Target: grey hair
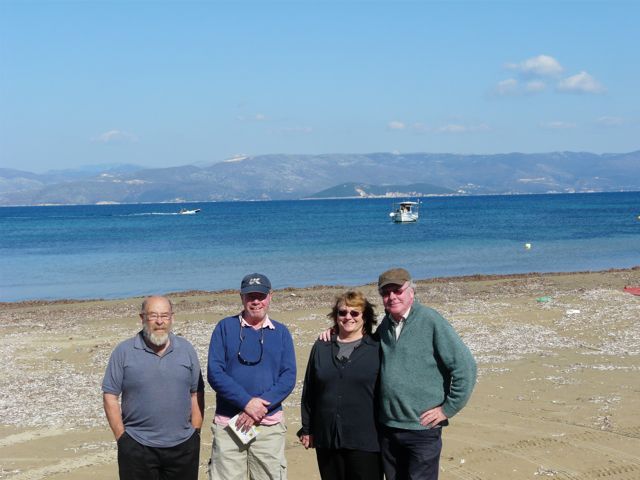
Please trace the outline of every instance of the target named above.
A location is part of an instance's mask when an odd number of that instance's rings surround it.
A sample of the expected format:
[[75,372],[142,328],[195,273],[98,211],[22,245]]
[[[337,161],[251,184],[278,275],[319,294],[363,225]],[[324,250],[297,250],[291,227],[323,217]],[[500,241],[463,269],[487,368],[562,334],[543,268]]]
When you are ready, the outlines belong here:
[[148,301],[152,298],[162,298],[166,300],[169,303],[170,307],[172,313],[173,311],[173,304],[171,300],[168,297],[164,296],[157,296],[153,295],[145,298],[142,303],[140,313],[143,314],[146,312],[146,309]]

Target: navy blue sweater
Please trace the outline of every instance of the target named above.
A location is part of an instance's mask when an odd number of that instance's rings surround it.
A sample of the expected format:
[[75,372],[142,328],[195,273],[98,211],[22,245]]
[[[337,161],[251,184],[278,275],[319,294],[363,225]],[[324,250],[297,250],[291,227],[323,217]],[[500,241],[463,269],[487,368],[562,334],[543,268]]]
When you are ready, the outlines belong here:
[[[271,320],[276,329],[264,328],[262,332],[249,327],[241,327],[239,316],[226,317],[217,324],[212,334],[208,354],[208,382],[216,393],[216,414],[231,417],[243,410],[251,398],[258,397],[271,402],[268,408],[269,414],[282,409],[281,403],[293,390],[296,380],[296,367],[294,345],[289,331],[282,323]],[[244,365],[237,356],[240,346],[240,328],[242,328],[242,357],[249,362],[257,361],[260,357],[260,337],[264,334],[262,359],[255,365]]]

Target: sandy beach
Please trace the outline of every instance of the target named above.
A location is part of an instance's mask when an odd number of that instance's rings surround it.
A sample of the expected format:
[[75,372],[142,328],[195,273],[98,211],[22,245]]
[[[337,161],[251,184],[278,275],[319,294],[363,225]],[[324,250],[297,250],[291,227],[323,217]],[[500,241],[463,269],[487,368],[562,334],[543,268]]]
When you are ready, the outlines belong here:
[[[546,274],[441,279],[418,282],[417,298],[443,313],[463,337],[478,361],[479,379],[470,402],[445,431],[441,467],[442,480],[534,479],[539,478],[629,480],[640,478],[640,299],[623,291],[626,285],[640,285],[640,268],[592,273]],[[16,480],[117,479],[116,447],[102,410],[100,384],[109,355],[116,344],[139,331],[138,311],[141,298],[107,301],[3,303],[0,310],[0,391],[0,478]],[[303,449],[294,435],[300,424],[299,401],[308,354],[317,335],[328,323],[326,316],[335,295],[345,289],[339,286],[276,290],[270,316],[288,325],[295,341],[298,364],[298,384],[284,405],[288,424],[287,453],[290,479],[319,479],[314,453]],[[190,292],[170,295],[175,305],[174,331],[192,341],[205,370],[210,333],[218,320],[240,310],[237,292],[218,292]],[[211,444],[210,424],[214,414],[214,394],[207,385],[205,423],[201,456],[201,479],[205,479]],[[374,284],[361,287],[381,312]]]

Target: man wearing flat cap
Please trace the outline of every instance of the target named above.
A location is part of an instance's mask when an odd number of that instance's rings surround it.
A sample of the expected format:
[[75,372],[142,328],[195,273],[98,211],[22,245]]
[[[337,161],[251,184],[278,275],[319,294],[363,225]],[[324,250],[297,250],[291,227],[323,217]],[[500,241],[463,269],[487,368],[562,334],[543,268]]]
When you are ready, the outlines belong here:
[[401,268],[394,268],[379,275],[378,286],[386,314],[377,331],[381,345],[380,400],[381,447],[386,480],[434,480],[438,478],[442,426],[448,425],[448,420],[461,410],[468,401],[476,381],[476,365],[472,354],[446,319],[434,310],[420,304],[415,298],[415,286],[408,271]]
[[[222,319],[216,326],[211,337],[208,356],[208,382],[216,393],[216,411],[212,428],[213,436],[212,452],[209,471],[209,480],[286,479],[286,462],[284,454],[286,430],[282,404],[294,388],[296,380],[296,368],[294,347],[290,333],[284,325],[270,318],[268,312],[272,296],[271,283],[265,275],[253,272],[242,279],[240,293],[243,309],[240,314]],[[253,427],[257,427],[257,436],[249,440],[234,432],[234,427],[242,432],[254,432]]]

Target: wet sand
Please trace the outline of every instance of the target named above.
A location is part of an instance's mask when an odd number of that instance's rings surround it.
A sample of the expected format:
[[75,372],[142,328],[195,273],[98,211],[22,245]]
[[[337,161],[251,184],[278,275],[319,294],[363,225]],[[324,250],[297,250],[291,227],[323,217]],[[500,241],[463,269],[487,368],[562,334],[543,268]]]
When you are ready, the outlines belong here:
[[[539,478],[629,480],[640,478],[640,297],[623,292],[625,285],[640,285],[640,268],[606,272],[441,279],[418,283],[418,299],[442,312],[449,319],[475,354],[479,367],[479,380],[469,405],[445,428],[441,468],[442,480],[534,479]],[[100,385],[110,352],[118,342],[135,334],[139,327],[137,313],[141,298],[109,301],[4,303],[0,305],[0,358],[0,479],[100,480],[117,478],[115,443],[102,412]],[[317,335],[328,323],[326,316],[335,294],[345,290],[341,286],[277,290],[270,315],[288,325],[294,338],[299,371],[297,387],[284,404],[288,426],[287,451],[290,479],[319,479],[313,451],[305,451],[294,436],[299,426],[299,400],[308,353]],[[239,310],[237,292],[171,294],[176,312],[174,331],[188,338],[196,347],[204,369],[209,338],[216,321]],[[207,405],[201,457],[201,479],[205,479],[211,443],[210,423],[214,412],[214,395],[207,385]],[[373,284],[361,287],[381,310]]]

